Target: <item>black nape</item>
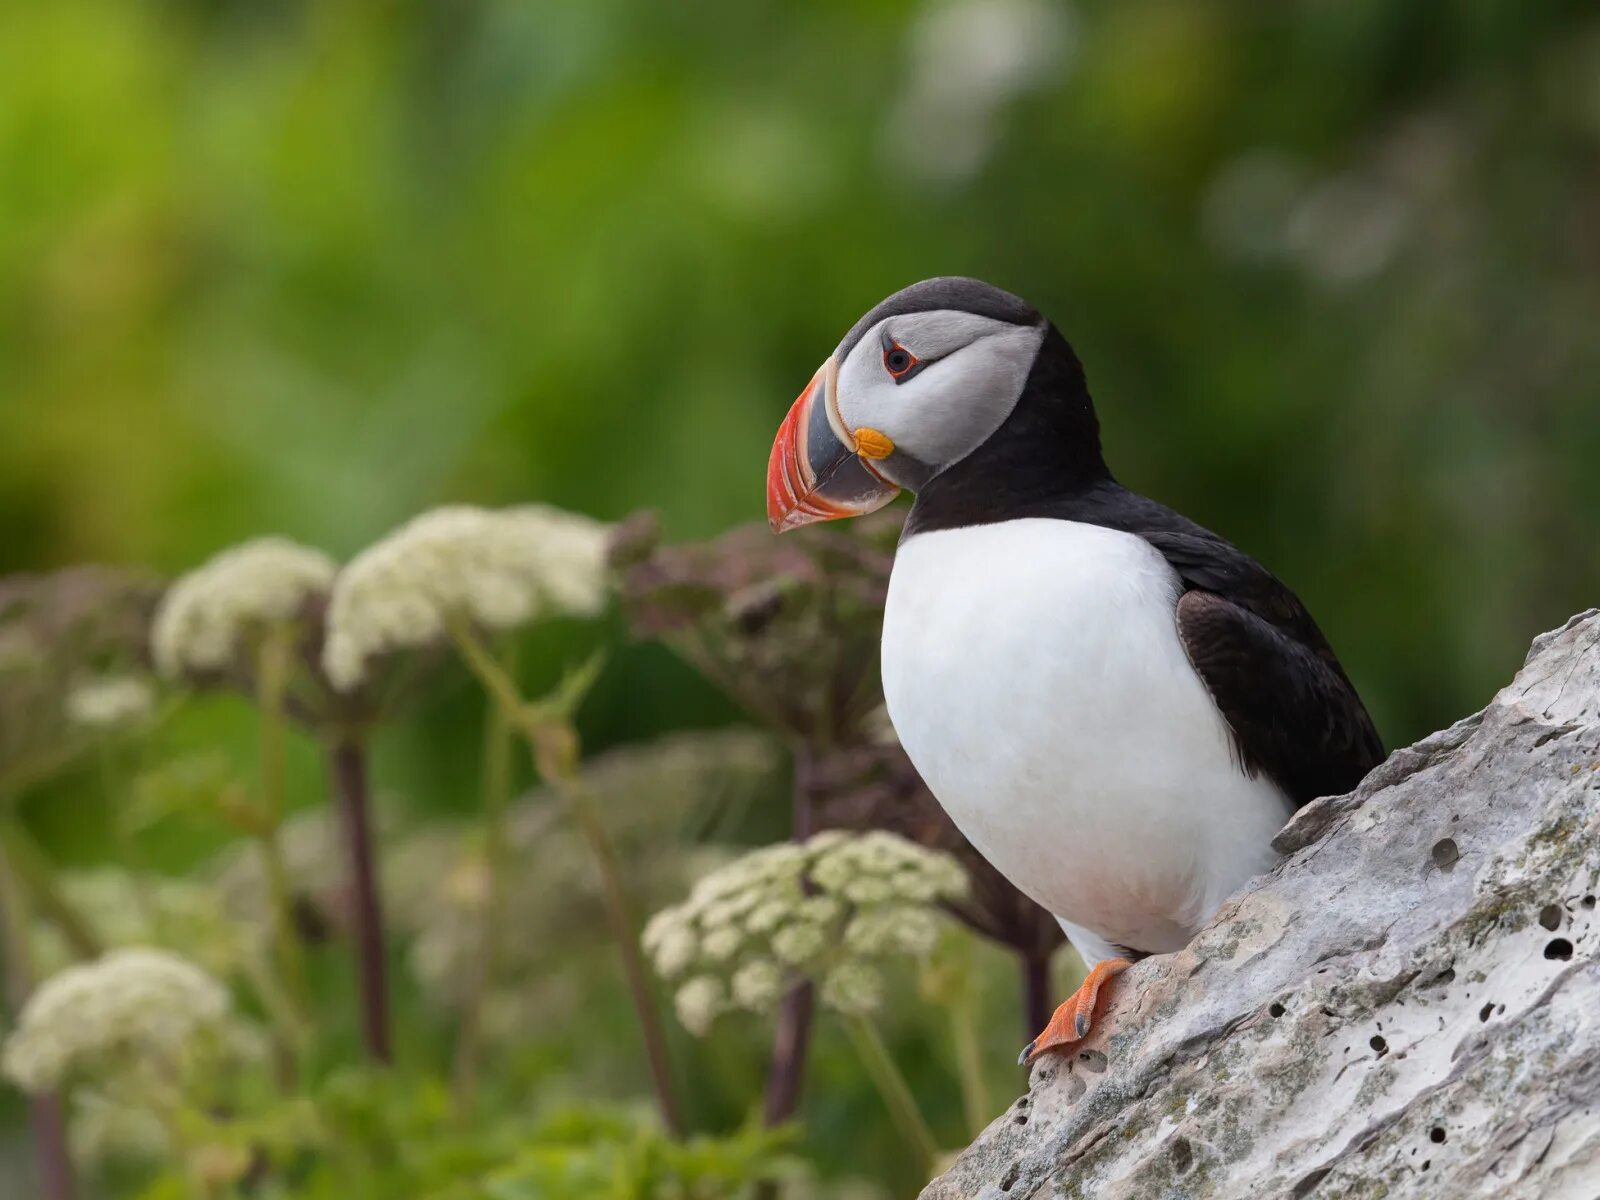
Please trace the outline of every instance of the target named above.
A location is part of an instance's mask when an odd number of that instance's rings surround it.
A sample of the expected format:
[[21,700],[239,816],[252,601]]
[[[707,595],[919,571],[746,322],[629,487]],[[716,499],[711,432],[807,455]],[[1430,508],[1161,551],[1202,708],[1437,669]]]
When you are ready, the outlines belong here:
[[1066,338],[1050,323],[1015,407],[1000,428],[974,452],[935,475],[919,492],[905,528],[905,537],[920,532],[1016,519],[1113,481],[1101,451],[1099,426],[1082,365]]

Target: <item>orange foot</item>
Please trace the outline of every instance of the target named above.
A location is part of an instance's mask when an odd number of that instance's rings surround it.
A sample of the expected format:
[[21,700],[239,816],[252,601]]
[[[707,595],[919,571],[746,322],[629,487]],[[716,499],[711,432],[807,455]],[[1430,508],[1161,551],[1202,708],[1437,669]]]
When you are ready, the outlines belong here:
[[1018,1059],[1019,1065],[1029,1066],[1042,1054],[1080,1040],[1089,1032],[1096,1003],[1105,984],[1133,964],[1126,958],[1114,958],[1099,962],[1090,971],[1077,991],[1058,1007],[1044,1030],[1025,1047]]

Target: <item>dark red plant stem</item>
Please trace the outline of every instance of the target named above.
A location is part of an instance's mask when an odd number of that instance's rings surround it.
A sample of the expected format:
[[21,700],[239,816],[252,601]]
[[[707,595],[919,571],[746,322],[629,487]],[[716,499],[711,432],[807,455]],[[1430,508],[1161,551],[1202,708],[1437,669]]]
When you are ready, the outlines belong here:
[[1052,947],[1036,946],[1019,951],[1023,997],[1024,1039],[1032,1039],[1046,1027],[1054,1011],[1051,971]]
[[808,980],[794,986],[784,998],[779,1015],[765,1094],[764,1125],[769,1128],[783,1124],[794,1116],[798,1106],[811,1030],[814,1002],[814,987]]
[[[0,998],[13,1016],[19,1013],[33,985],[31,955],[27,939],[29,923],[24,900],[5,855],[0,851],[0,985]],[[38,1094],[29,1097],[28,1110],[41,1200],[74,1200],[76,1189],[66,1142],[64,1114],[57,1094]]]
[[74,1200],[76,1190],[66,1142],[64,1112],[59,1096],[53,1093],[30,1097],[29,1116],[35,1144],[35,1155],[41,1196],[46,1200]]
[[[664,1127],[675,1138],[681,1138],[686,1130],[677,1105],[666,1039],[621,881],[622,874],[613,845],[584,794],[580,792],[570,776],[557,784],[567,791],[568,807],[590,845],[601,879],[604,901],[622,962],[624,978],[632,998]],[[540,767],[546,778],[562,779]]]
[[369,1058],[386,1065],[392,1062],[382,910],[376,872],[364,746],[351,738],[336,742],[330,753],[330,766],[347,865],[363,1040]]
[[[814,1005],[814,987],[808,980],[793,985],[780,1007],[765,1095],[764,1122],[768,1128],[782,1124],[793,1117],[798,1108],[810,1038]],[[814,748],[798,743],[794,750],[794,773],[792,807],[793,840],[803,842],[814,833],[817,764]]]

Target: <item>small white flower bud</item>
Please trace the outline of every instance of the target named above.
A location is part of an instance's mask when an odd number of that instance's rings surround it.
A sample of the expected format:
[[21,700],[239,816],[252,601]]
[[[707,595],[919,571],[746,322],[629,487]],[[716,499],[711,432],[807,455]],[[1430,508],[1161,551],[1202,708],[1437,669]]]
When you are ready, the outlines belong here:
[[938,939],[938,922],[934,914],[925,908],[897,905],[866,910],[853,917],[845,931],[845,946],[851,951],[864,957],[873,958],[888,955],[904,955],[920,959],[933,951]]
[[726,988],[721,980],[711,976],[698,976],[688,981],[678,989],[675,998],[675,1008],[681,1022],[694,1036],[703,1036],[708,1033],[713,1022],[727,1007]]
[[824,977],[820,993],[822,1001],[829,1008],[848,1015],[866,1015],[877,1009],[882,1003],[884,986],[882,976],[874,969],[861,963],[849,962],[837,966]]
[[743,938],[738,928],[723,927],[712,930],[706,934],[702,946],[703,953],[706,959],[712,962],[726,962],[736,954],[742,944]]
[[773,953],[784,963],[794,966],[800,966],[818,957],[827,944],[822,928],[809,922],[799,922],[787,925],[777,931],[772,940]]
[[766,959],[758,959],[747,963],[734,974],[732,982],[733,997],[740,1006],[757,1013],[767,1012],[776,1004],[782,992],[783,978],[782,970],[777,963]]

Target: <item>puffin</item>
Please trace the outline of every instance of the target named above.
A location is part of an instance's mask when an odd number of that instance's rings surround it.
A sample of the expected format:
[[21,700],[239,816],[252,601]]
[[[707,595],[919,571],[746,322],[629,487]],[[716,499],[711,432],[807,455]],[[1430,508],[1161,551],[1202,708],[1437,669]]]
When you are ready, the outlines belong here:
[[1299,806],[1352,789],[1384,756],[1373,722],[1331,646],[1299,598],[1264,566],[1210,530],[1119,483],[1108,468],[1082,363],[1057,327],[1023,299],[974,278],[939,277],[897,291],[859,318],[816,372],[780,424],[769,459],[766,506],[774,532],[878,510],[905,488],[915,494],[893,561],[881,636],[881,675],[889,720],[912,763],[968,841],[1020,890],[1052,914],[1088,967],[1087,977],[1019,1056],[1023,1065],[1086,1038],[1108,983],[1138,959],[1182,949],[1235,890],[1276,861],[1270,842]]

